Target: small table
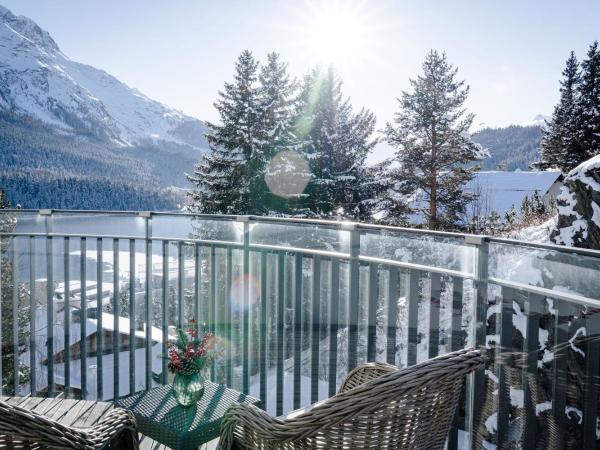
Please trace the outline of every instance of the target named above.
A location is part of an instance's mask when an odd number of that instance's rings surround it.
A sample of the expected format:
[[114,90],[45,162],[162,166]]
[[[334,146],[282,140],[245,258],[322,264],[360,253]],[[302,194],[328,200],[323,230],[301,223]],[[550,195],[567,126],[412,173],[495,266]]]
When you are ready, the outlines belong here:
[[206,380],[205,385],[205,391],[201,399],[195,406],[183,407],[177,403],[172,393],[172,385],[161,386],[117,401],[115,405],[130,410],[136,418],[139,432],[146,436],[167,446],[177,450],[197,449],[200,445],[218,437],[222,418],[229,407],[240,403],[251,404],[260,407],[261,402],[257,399],[221,385]]

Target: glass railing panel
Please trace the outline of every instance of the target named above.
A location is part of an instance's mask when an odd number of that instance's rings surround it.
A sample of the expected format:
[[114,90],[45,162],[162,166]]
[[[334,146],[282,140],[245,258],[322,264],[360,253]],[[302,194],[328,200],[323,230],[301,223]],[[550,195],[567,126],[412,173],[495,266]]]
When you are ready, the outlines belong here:
[[542,248],[506,243],[491,242],[489,254],[489,276],[497,279],[559,291],[592,299],[600,299],[600,258],[571,252],[567,252],[552,248]]
[[309,224],[290,221],[283,222],[270,222],[250,221],[250,244],[254,244],[294,248],[309,250],[315,250],[350,254],[350,231],[341,226],[322,224]]
[[473,264],[475,252],[475,248],[471,245],[466,244],[464,237],[456,235],[433,234],[407,230],[361,230],[361,244],[360,255],[364,256],[408,263],[471,274],[473,273]]
[[98,213],[72,213],[52,212],[51,216],[46,216],[48,219],[48,231],[53,233],[60,234],[86,235],[95,236],[111,236],[134,237],[144,238],[145,234],[145,219],[136,215],[130,214]]
[[154,214],[152,217],[152,236],[157,237],[174,239],[208,240],[234,242],[243,242],[243,223],[233,219],[223,218],[212,218],[204,216],[198,216],[179,214]]

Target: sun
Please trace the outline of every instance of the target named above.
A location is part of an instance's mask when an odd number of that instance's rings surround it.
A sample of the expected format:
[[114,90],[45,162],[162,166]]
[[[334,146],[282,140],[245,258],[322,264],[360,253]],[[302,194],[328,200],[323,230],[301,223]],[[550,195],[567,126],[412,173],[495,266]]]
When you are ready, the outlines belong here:
[[348,62],[359,59],[364,56],[370,38],[369,33],[370,25],[368,21],[369,17],[363,3],[344,1],[327,1],[329,2],[308,3],[308,13],[305,18],[305,23],[303,27],[305,36],[305,47],[314,61],[319,64],[339,66],[348,64]]

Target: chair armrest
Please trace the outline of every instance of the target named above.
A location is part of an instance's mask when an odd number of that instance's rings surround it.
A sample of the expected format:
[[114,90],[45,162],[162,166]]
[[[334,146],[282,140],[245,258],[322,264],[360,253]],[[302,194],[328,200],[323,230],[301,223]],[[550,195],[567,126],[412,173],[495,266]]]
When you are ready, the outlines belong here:
[[[135,418],[131,412],[121,408],[115,408],[108,413],[105,417],[91,428],[86,430],[90,437],[98,446],[97,448],[129,448],[137,450],[139,447],[139,440]],[[118,445],[111,445],[117,443],[118,441]]]
[[[261,439],[267,440],[280,439],[285,437],[279,428],[286,423],[282,420],[271,416],[261,409],[253,405],[243,404],[238,404],[229,408],[225,414],[221,423],[219,446],[219,450],[232,450],[235,440],[236,430],[239,426],[244,429],[244,435],[251,433]],[[237,436],[238,438],[243,439],[243,436]]]
[[388,373],[393,372],[398,370],[398,368],[392,365],[384,363],[365,363],[355,368],[347,375],[338,392],[339,393],[347,391]]

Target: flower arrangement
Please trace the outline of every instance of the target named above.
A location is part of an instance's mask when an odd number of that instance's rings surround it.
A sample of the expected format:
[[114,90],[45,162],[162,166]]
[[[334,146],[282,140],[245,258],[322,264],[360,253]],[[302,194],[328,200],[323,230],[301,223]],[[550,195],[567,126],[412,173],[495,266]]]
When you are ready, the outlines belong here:
[[217,339],[212,333],[208,332],[200,336],[194,326],[196,322],[192,320],[190,326],[187,330],[177,329],[177,339],[168,343],[168,354],[166,357],[168,360],[168,370],[173,373],[181,375],[191,375],[199,373],[211,363],[215,356],[215,347]]

